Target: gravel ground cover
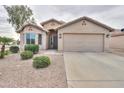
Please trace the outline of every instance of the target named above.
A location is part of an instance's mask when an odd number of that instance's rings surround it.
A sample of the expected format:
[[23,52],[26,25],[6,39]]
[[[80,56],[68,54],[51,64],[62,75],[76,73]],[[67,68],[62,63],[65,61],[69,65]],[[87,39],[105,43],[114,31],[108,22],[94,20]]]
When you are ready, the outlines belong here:
[[30,88],[34,87],[35,88],[63,88],[67,87],[66,76],[64,62],[63,55],[61,54],[56,54],[58,55],[52,54],[42,54],[42,51],[41,53],[34,55],[37,56],[46,55],[50,57],[51,61],[51,65],[50,65],[46,68],[40,69],[36,69],[32,67],[32,59],[26,60],[21,60],[19,54],[12,54],[10,55],[5,57],[5,59],[0,59],[0,87],[9,87]]

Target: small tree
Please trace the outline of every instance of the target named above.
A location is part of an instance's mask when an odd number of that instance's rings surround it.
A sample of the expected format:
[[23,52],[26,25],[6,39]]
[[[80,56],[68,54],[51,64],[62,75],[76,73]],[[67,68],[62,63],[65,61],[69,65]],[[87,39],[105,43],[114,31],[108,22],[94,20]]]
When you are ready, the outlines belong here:
[[8,17],[7,21],[12,24],[12,25],[15,29],[16,30],[21,29],[19,28],[23,26],[21,25],[24,25],[26,23],[34,23],[35,25],[35,19],[34,19],[32,10],[30,9],[31,8],[25,5],[14,5],[10,6],[4,5],[4,7],[7,13],[8,13]]
[[13,42],[13,39],[12,38],[4,37],[0,37],[0,44],[2,45],[1,49],[1,53],[0,58],[4,58],[5,46],[6,45],[11,44],[9,43]]

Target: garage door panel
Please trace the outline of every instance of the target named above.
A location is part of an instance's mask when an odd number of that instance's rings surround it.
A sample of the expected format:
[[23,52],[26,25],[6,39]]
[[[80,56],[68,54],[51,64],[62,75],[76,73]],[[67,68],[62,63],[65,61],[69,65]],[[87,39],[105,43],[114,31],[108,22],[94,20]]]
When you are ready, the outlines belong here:
[[103,35],[99,34],[101,35],[96,34],[98,35],[94,34],[64,34],[64,38],[63,42],[64,46],[64,51],[76,51],[91,52],[99,52],[103,51],[103,46],[104,44],[103,39],[104,41],[103,37],[104,39]]

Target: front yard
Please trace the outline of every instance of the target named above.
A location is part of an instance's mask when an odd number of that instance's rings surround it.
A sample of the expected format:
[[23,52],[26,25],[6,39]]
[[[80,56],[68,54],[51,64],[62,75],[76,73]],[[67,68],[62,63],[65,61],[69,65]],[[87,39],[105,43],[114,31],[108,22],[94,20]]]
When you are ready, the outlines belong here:
[[[51,65],[50,65],[46,68],[37,69],[33,68],[32,63],[32,59],[26,60],[21,60],[20,55],[18,54],[12,54],[8,56],[7,55],[4,59],[0,59],[0,87],[41,87],[45,88],[50,87],[50,88],[57,87],[67,87],[66,78],[64,63],[64,60],[62,55],[60,54],[54,55],[56,54],[44,54],[45,55],[49,56],[51,60]],[[44,53],[40,53],[33,56],[39,56],[44,55],[42,54]]]

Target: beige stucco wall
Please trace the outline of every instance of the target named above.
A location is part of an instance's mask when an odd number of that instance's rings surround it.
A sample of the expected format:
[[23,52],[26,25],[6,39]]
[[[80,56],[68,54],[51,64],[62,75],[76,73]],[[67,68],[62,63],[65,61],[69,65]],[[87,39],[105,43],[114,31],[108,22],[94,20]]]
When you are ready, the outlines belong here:
[[124,35],[120,36],[116,36],[110,38],[112,39],[109,40],[111,40],[110,44],[110,48],[115,49],[121,49],[119,50],[124,49]]
[[[109,34],[109,30],[95,24],[85,20],[86,21],[86,25],[82,25],[82,21],[77,22],[63,28],[58,30],[58,50],[61,51],[63,50],[63,34],[66,33],[89,33],[92,34],[90,33],[99,34],[105,34],[104,37],[104,51],[108,51],[109,49],[109,43],[110,37],[108,38],[106,38],[106,35]],[[59,38],[60,36],[61,33],[61,38]]]
[[50,21],[52,22],[46,23],[43,27],[46,29],[54,29],[60,26],[60,24],[54,21]]
[[[20,34],[20,47],[22,51],[26,43],[25,41],[27,40],[24,40],[24,34],[26,33],[30,33],[28,32],[32,33],[36,33],[35,41],[37,45],[38,43],[38,34],[42,34],[42,45],[39,45],[40,49],[47,49],[47,41],[46,43],[47,39],[47,35],[46,32],[40,30],[34,27],[28,26],[24,28],[24,29]],[[30,27],[32,30],[29,30]]]

